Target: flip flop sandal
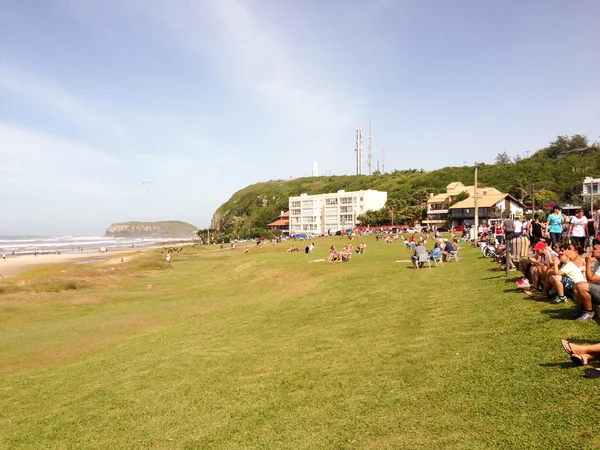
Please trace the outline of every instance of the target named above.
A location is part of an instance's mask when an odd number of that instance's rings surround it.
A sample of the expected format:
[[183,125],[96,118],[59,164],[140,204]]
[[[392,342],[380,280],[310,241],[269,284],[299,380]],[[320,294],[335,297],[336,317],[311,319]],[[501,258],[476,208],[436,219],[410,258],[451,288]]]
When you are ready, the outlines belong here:
[[561,340],[561,343],[565,351],[567,352],[569,356],[573,355],[573,351],[571,347],[571,344],[566,340]]
[[585,374],[584,377],[587,378],[600,378],[600,369],[596,368],[589,368],[585,370]]
[[570,357],[571,360],[574,364],[578,366],[582,366],[586,364],[585,363],[583,358],[581,355],[573,354]]

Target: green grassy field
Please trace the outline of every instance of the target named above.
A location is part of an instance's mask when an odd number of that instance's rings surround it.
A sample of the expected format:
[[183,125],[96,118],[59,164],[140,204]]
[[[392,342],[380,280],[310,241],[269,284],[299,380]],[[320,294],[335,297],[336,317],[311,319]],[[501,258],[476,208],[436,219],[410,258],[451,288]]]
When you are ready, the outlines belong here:
[[458,448],[598,448],[597,422],[599,409],[597,380],[583,379],[583,368],[573,366],[559,344],[560,337],[580,342],[598,342],[598,324],[569,321],[572,305],[553,306],[531,300],[476,250],[462,246],[460,262],[417,271],[396,259],[409,259],[409,251],[399,244],[386,244],[367,237],[368,253],[354,256],[349,263],[307,263],[309,259],[326,258],[329,245],[346,243],[340,238],[317,238],[315,254],[286,253],[287,244],[231,251],[191,248],[174,255],[173,267],[165,267],[160,252],[142,253],[125,265],[89,267],[52,267],[0,283],[0,449],[87,448],[345,449]]

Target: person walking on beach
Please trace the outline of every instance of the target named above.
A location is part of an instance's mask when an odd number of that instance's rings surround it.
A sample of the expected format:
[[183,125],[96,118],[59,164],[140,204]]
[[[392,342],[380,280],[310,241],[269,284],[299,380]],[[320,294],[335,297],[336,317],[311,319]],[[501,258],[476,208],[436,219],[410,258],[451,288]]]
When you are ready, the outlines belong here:
[[6,260],[6,253],[4,253],[2,254],[3,260]]

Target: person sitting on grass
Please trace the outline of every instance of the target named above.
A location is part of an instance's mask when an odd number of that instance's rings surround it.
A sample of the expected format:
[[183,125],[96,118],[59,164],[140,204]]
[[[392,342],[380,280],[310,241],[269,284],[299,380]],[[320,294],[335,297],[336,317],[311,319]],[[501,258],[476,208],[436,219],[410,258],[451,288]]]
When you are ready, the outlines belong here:
[[560,251],[560,245],[558,244],[554,245],[556,250],[551,249],[546,242],[546,246],[543,251],[544,255],[540,262],[545,263],[536,266],[532,273],[532,281],[533,289],[540,291],[543,283],[546,279],[549,270],[552,270],[554,266],[554,261],[559,258],[558,251]]
[[334,245],[333,244],[330,248],[330,253],[327,261],[330,262],[337,261],[341,262],[342,260],[341,255],[336,249]]
[[566,340],[561,340],[562,345],[565,350],[569,355],[571,360],[577,365],[581,366],[589,364],[590,360],[595,360],[600,358],[600,343],[589,345],[578,345],[570,342]]
[[423,245],[421,241],[415,248],[411,257],[412,263],[414,268],[417,269],[419,268],[419,257],[422,255],[427,255],[427,251],[424,245]]
[[544,242],[539,242],[533,247],[534,255],[526,258],[521,258],[519,262],[520,269],[524,276],[515,282],[518,287],[529,287],[533,284],[535,290],[539,288],[539,267],[546,267],[548,263],[548,256],[544,250],[549,246]]
[[586,280],[576,284],[574,290],[575,299],[579,307],[575,315],[576,322],[586,322],[592,320],[595,314],[592,306],[600,304],[600,243],[596,242],[592,248],[592,253],[586,256],[585,272]]
[[549,298],[549,293],[552,286],[556,288],[557,292],[557,296],[549,303],[554,304],[559,304],[566,301],[565,290],[572,290],[576,283],[585,281],[581,270],[573,262],[578,256],[577,252],[573,250],[566,250],[558,254],[559,258],[554,261],[552,270],[548,272],[546,279],[546,284],[541,295],[536,298],[540,300]]

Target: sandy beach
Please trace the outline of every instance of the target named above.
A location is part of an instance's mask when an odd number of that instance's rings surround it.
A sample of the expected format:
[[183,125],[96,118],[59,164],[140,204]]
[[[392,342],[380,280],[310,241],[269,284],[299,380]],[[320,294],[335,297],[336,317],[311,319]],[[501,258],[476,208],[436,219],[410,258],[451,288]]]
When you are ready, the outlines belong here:
[[23,255],[17,256],[7,255],[5,260],[0,259],[0,275],[5,278],[17,275],[32,268],[41,266],[57,264],[64,264],[74,262],[79,262],[81,263],[89,261],[95,263],[108,260],[127,253],[137,252],[150,250],[162,247],[141,247],[137,248],[132,248],[116,249],[110,252],[102,253],[86,252],[70,254],[47,254],[35,256],[33,255]]

